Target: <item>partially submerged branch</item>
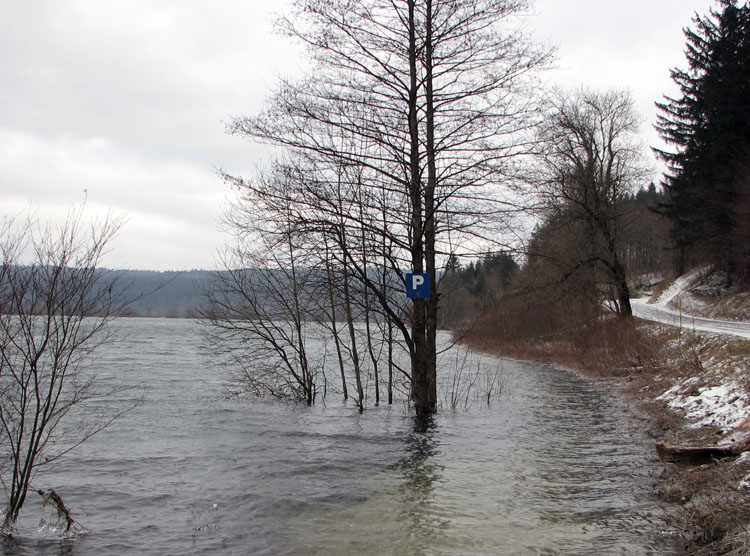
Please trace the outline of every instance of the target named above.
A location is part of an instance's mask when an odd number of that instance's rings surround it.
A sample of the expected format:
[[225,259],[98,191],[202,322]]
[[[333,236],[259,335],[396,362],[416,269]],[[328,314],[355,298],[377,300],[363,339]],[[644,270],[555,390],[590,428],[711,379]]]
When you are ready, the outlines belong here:
[[67,535],[76,529],[77,523],[71,515],[70,511],[64,503],[61,497],[55,490],[50,488],[46,491],[42,489],[37,489],[37,493],[43,498],[43,506],[46,506],[49,502],[53,506],[57,513],[58,525],[63,528],[63,532]]

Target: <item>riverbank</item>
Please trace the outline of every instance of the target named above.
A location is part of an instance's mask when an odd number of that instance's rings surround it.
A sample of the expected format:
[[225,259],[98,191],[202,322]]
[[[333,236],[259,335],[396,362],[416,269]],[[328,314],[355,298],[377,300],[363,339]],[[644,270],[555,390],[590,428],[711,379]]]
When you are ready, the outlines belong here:
[[[487,336],[469,335],[464,341],[477,349],[499,355],[554,363],[618,389],[647,428],[655,443],[663,442],[683,446],[702,446],[728,442],[739,435],[750,434],[750,340],[714,334],[701,333],[638,320],[632,326],[612,318],[543,342],[522,344]],[[737,456],[715,460],[703,465],[669,465],[660,480],[659,492],[665,499],[682,504],[688,521],[674,526],[686,540],[686,553],[703,555],[734,554],[750,554],[750,451]]]

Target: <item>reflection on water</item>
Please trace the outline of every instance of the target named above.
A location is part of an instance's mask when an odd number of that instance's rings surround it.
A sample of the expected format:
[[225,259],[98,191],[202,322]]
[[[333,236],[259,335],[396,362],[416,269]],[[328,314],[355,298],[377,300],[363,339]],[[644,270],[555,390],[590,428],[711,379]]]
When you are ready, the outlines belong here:
[[36,531],[41,509],[31,501],[19,537],[0,541],[0,552],[11,555],[74,554],[83,556],[103,554],[341,554],[400,554],[621,555],[676,554],[666,533],[671,507],[660,505],[651,492],[660,468],[649,441],[603,389],[547,366],[504,362],[513,391],[489,407],[481,404],[464,411],[416,419],[401,404],[359,411],[334,400],[311,407],[256,401],[223,399],[223,377],[211,373],[198,351],[194,325],[185,321],[134,319],[123,322],[128,340],[112,346],[101,357],[107,380],[148,386],[146,402],[45,475],[38,476],[34,484],[55,488],[90,535],[61,542]]
[[422,505],[429,504],[435,485],[439,477],[440,467],[434,461],[434,456],[438,453],[439,439],[439,431],[434,416],[411,416],[413,425],[404,442],[406,455],[393,467],[402,473],[403,479],[401,490],[406,500]]
[[405,456],[392,468],[399,472],[402,478],[399,491],[403,508],[401,513],[403,522],[409,530],[408,537],[414,544],[412,553],[423,554],[425,548],[440,543],[441,531],[449,525],[449,521],[440,517],[433,506],[435,501],[434,491],[440,479],[442,468],[435,460],[439,445],[439,431],[434,416],[411,416],[412,426],[405,439]]

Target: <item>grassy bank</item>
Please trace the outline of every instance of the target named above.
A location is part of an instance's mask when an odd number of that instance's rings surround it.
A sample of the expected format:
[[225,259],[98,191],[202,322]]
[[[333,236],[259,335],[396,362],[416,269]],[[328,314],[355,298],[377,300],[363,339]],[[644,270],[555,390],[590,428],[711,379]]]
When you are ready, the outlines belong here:
[[[499,336],[495,330],[486,333],[476,330],[465,337],[464,342],[477,349],[499,355],[555,363],[595,379],[606,381],[631,400],[636,415],[643,419],[655,441],[681,445],[706,445],[729,441],[738,435],[750,434],[750,341],[732,337],[698,333],[639,321],[631,324],[612,318],[532,341],[513,340],[512,336]],[[750,555],[750,451],[736,457],[726,458],[697,466],[670,464],[661,479],[659,490],[664,499],[683,504],[688,521],[676,525],[685,539],[687,553],[704,555],[727,554]]]

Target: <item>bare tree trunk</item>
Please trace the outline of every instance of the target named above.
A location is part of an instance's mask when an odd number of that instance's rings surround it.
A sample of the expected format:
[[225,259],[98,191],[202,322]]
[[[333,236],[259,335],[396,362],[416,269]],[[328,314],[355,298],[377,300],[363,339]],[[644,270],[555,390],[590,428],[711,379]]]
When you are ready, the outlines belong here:
[[432,7],[432,0],[426,0],[426,15],[425,62],[426,76],[425,80],[426,100],[426,150],[428,175],[425,193],[425,226],[424,235],[426,268],[431,285],[430,296],[426,305],[426,344],[428,365],[426,370],[427,378],[427,403],[433,413],[437,408],[437,348],[436,344],[438,315],[438,296],[436,262],[436,226],[435,193],[437,186],[437,177],[435,143],[435,112],[433,88],[433,54],[432,31],[433,18]]
[[613,271],[613,277],[617,291],[619,310],[619,315],[624,318],[632,318],[632,308],[630,300],[630,295],[625,268],[620,262],[616,255],[614,256]]
[[[357,344],[356,333],[352,309],[352,301],[351,297],[349,272],[345,263],[343,270],[343,283],[344,305],[349,334],[349,348],[351,355],[353,369],[355,376],[355,381],[357,392],[357,402],[360,413],[364,411],[364,392],[361,377],[361,367]],[[344,260],[348,260],[348,248],[346,236],[343,229],[339,231],[340,235],[340,246],[342,247]]]
[[[380,399],[379,368],[378,361],[378,357],[376,357],[373,342],[374,338],[371,329],[371,314],[372,312],[370,290],[366,287],[362,291],[363,312],[365,327],[366,340],[369,358],[373,368],[375,388],[375,405],[379,407]],[[369,276],[370,272],[369,265],[369,255],[373,250],[372,245],[368,243],[367,235],[365,226],[360,226],[360,235],[362,259],[362,268],[365,276]],[[364,207],[364,203],[361,198],[358,204],[360,222],[365,222]],[[359,182],[360,191],[363,186]]]
[[[394,359],[393,361],[394,346],[393,321],[391,316],[387,311],[383,311],[384,324],[385,330],[380,332],[386,341],[388,378],[387,383],[387,389],[388,405],[392,405],[393,401],[393,375]],[[380,237],[381,241],[381,249],[382,265],[380,269],[380,299],[388,299],[389,275],[389,261],[393,258],[392,247],[388,233],[381,233]],[[381,225],[383,232],[387,232],[389,224],[387,214],[388,204],[385,192],[381,190],[382,200],[382,204],[379,208],[382,215],[382,220]]]
[[[419,142],[420,136],[418,117],[418,83],[417,66],[418,60],[416,32],[415,0],[407,0],[408,10],[408,47],[409,79],[408,118],[410,146],[409,165],[409,190],[411,214],[410,236],[412,272],[417,273],[424,273],[424,244],[423,211]],[[413,350],[412,355],[411,397],[417,414],[430,414],[436,409],[431,402],[430,389],[430,364],[429,345],[427,337],[427,318],[426,309],[427,303],[426,299],[414,298],[413,303],[412,326]]]
[[388,354],[388,404],[392,406],[393,400],[393,370],[394,366],[393,355],[393,344],[394,340],[393,329],[393,325],[390,316],[386,316],[387,324],[387,336],[388,344],[387,342]]
[[293,298],[292,296],[293,309],[291,315],[296,334],[297,349],[299,354],[300,373],[302,380],[305,398],[308,405],[313,405],[315,397],[315,383],[313,374],[307,354],[304,337],[304,316],[301,309],[300,300],[303,289],[298,278],[297,271],[296,257],[294,255],[295,248],[293,242],[291,230],[287,230],[287,245],[290,255],[289,261],[292,281]]
[[344,401],[348,400],[348,389],[347,385],[344,360],[341,345],[341,339],[339,335],[337,318],[336,314],[337,306],[335,299],[335,289],[334,287],[335,281],[332,268],[332,259],[329,254],[328,235],[324,236],[326,252],[326,260],[325,262],[327,282],[326,287],[329,297],[330,312],[330,324],[338,361],[340,373]]
[[373,367],[374,380],[375,384],[375,405],[379,407],[380,401],[380,388],[379,365],[379,358],[376,354],[373,340],[374,336],[371,329],[371,314],[372,310],[370,304],[370,294],[366,289],[363,293],[365,300],[364,314],[365,322],[365,327],[367,339],[367,344],[370,361]]

